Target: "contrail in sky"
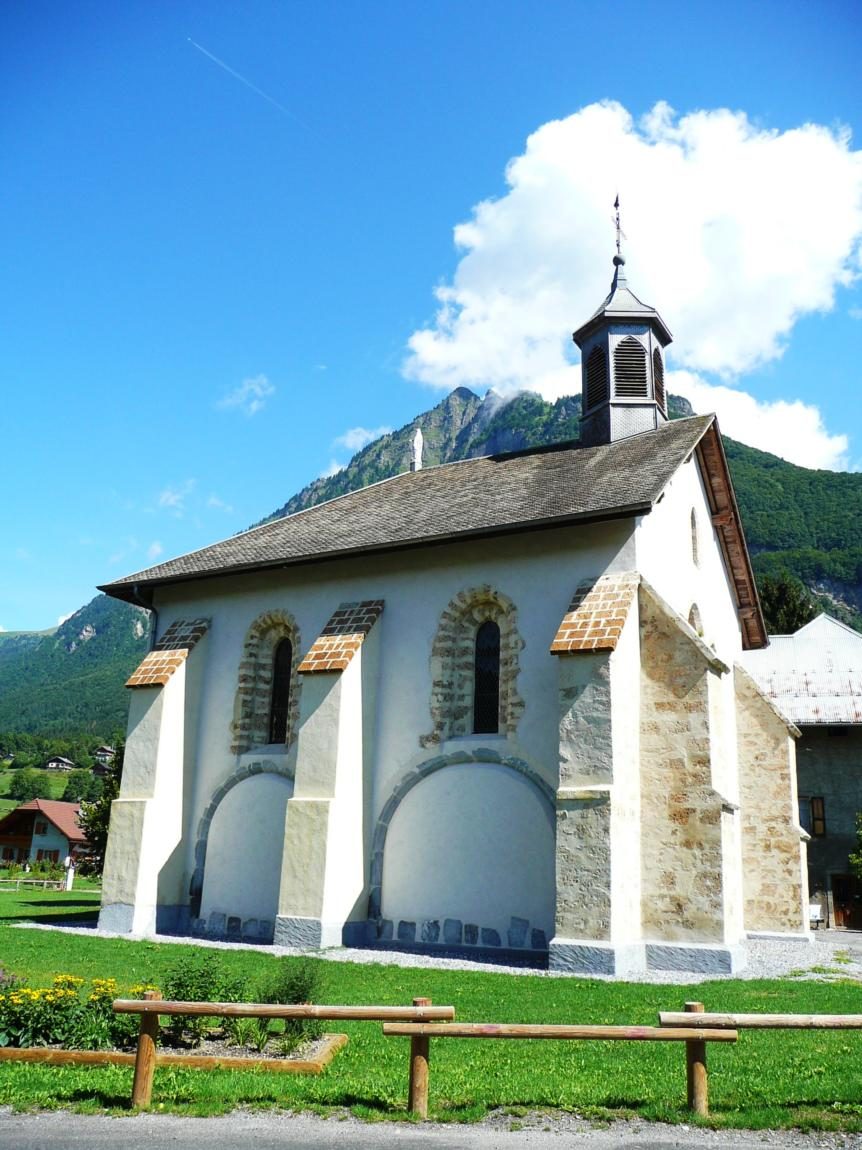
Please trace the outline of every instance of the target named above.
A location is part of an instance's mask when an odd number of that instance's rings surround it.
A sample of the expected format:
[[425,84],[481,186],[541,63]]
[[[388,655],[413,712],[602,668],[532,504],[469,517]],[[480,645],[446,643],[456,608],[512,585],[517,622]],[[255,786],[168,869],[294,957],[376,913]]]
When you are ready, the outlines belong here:
[[188,37],[188,42],[205,56],[257,94],[277,108],[281,112],[298,123],[303,127],[310,131],[309,126],[293,113],[272,97],[258,87],[190,37]]

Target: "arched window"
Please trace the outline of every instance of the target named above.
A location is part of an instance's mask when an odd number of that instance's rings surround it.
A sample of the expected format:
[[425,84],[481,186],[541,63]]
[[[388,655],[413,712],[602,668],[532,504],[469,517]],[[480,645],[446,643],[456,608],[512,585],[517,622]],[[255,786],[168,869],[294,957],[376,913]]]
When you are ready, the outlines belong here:
[[301,678],[297,673],[299,658],[293,655],[302,650],[300,633],[296,622],[288,612],[275,608],[259,616],[251,625],[245,637],[238,670],[233,715],[230,726],[232,754],[242,754],[263,745],[282,744],[289,747],[297,735]]
[[701,615],[697,604],[693,603],[689,611],[688,622],[694,631],[701,637],[703,636],[703,627]]
[[604,350],[596,346],[587,357],[585,377],[585,410],[588,410],[607,400],[608,396],[608,377],[607,360]]
[[629,335],[617,345],[614,352],[614,370],[615,396],[625,398],[648,398],[647,367],[647,352],[643,345]]
[[283,638],[277,644],[274,651],[269,726],[269,744],[285,743],[287,738],[293,653],[292,645],[289,639]]
[[525,705],[515,686],[519,675],[519,655],[525,645],[518,632],[516,607],[508,597],[489,584],[462,590],[450,602],[442,614],[431,652],[431,682],[430,707],[433,730],[419,737],[421,747],[434,746],[445,740],[474,734],[497,733],[511,737],[515,735]]
[[475,640],[473,728],[474,733],[497,733],[499,729],[500,673],[500,629],[497,623],[488,619],[478,627]]
[[691,548],[692,560],[695,566],[699,566],[699,543],[698,522],[695,508],[692,508],[690,519],[691,541]]
[[666,412],[666,401],[664,379],[664,372],[662,356],[660,351],[657,347],[653,352],[654,398],[662,410]]

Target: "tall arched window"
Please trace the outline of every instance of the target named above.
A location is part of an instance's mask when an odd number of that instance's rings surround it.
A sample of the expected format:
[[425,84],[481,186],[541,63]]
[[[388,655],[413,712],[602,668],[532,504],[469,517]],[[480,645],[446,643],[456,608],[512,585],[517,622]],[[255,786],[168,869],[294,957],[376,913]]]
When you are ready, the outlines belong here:
[[699,566],[700,562],[699,549],[699,537],[698,522],[696,510],[692,507],[690,518],[691,542],[691,548],[692,560],[695,566]]
[[269,744],[286,743],[289,713],[292,663],[292,645],[289,639],[285,638],[279,641],[275,648],[273,660],[272,683],[269,724]]
[[588,410],[607,400],[608,396],[608,377],[607,360],[604,350],[596,346],[590,353],[586,360],[585,410]]
[[301,678],[297,673],[298,658],[292,656],[302,650],[301,636],[295,620],[286,610],[274,609],[259,615],[250,626],[244,641],[238,671],[233,714],[230,726],[232,753],[243,754],[255,748],[278,743],[288,747],[296,737],[301,687]]
[[666,401],[664,379],[664,371],[663,362],[660,350],[656,348],[653,353],[654,398],[663,411],[666,410]]
[[614,352],[614,395],[623,398],[648,398],[647,369],[647,352],[643,345],[633,337],[628,336],[617,345]]
[[497,623],[488,619],[480,625],[476,633],[475,649],[473,727],[474,733],[497,733],[499,729],[500,673],[500,629]]

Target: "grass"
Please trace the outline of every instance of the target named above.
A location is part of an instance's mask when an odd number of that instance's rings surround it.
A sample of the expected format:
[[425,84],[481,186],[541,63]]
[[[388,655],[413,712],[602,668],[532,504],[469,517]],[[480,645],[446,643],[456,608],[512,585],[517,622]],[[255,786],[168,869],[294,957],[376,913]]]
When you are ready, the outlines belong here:
[[[730,981],[680,987],[424,969],[321,962],[323,1002],[404,1004],[420,994],[455,1006],[461,1021],[655,1023],[659,1009],[679,1009],[686,999],[699,998],[710,1009],[728,1011],[862,1013],[862,989],[856,982]],[[674,1122],[695,1122],[685,1108],[685,1060],[683,1044],[431,1040],[431,1116],[442,1121],[473,1121],[501,1106],[515,1117],[536,1110],[567,1110],[598,1120],[627,1116]],[[862,1131],[862,1101],[858,1073],[859,1036],[851,1032],[744,1032],[737,1046],[709,1048],[711,1116],[707,1124],[722,1127],[789,1127]],[[408,1039],[383,1038],[379,1024],[344,1023],[351,1042],[319,1078],[258,1073],[165,1069],[156,1072],[154,1107],[186,1114],[216,1114],[238,1106],[277,1106],[326,1112],[343,1107],[366,1119],[406,1119]],[[0,954],[5,965],[38,985],[59,972],[117,979],[122,990],[141,980],[158,983],[186,946],[11,929],[21,915],[62,914],[63,895],[0,895]],[[131,1069],[53,1067],[0,1063],[0,1105],[128,1111]],[[228,972],[257,979],[267,974],[274,960],[265,953],[235,950],[219,952]],[[98,895],[90,888],[67,895],[70,916],[93,910]]]
[[[68,782],[68,774],[64,772],[52,771],[46,771],[39,769],[39,777],[47,780],[50,785],[50,797],[54,799],[60,799]],[[0,797],[10,804],[8,810],[20,805],[17,801],[9,800],[7,797],[18,768],[2,768],[0,772]]]

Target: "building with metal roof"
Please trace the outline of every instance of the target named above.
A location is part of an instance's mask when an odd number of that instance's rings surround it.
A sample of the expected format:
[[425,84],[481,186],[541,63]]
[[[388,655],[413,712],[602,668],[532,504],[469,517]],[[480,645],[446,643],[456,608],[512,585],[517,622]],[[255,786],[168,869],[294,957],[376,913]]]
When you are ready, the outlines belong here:
[[809,884],[813,900],[823,908],[824,917],[830,925],[862,929],[862,886],[848,868],[848,854],[856,848],[856,815],[862,811],[862,634],[824,613],[790,635],[771,636],[768,647],[744,652],[743,663],[764,693],[802,731],[797,747],[797,769],[800,821],[811,837],[808,847]]

